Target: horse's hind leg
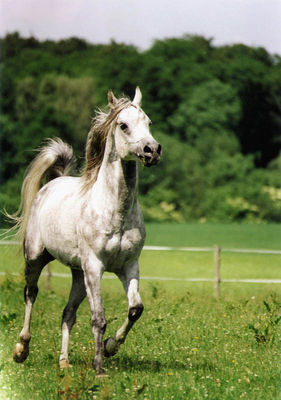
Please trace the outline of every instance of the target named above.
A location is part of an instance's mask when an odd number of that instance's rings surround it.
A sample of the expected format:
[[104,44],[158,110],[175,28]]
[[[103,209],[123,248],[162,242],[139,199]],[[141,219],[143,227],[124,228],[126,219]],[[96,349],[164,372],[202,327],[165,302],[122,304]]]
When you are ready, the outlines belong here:
[[25,275],[26,285],[24,289],[25,307],[25,317],[24,324],[19,336],[19,343],[16,343],[13,354],[13,357],[16,362],[20,363],[25,361],[29,354],[29,344],[31,337],[30,332],[30,328],[32,308],[37,296],[38,292],[38,280],[40,276],[41,272],[45,265],[53,259],[45,250],[37,259],[33,260],[26,260]]
[[62,341],[60,358],[59,362],[61,368],[66,368],[70,366],[68,358],[68,350],[70,333],[72,328],[76,321],[76,312],[79,306],[83,300],[86,296],[86,291],[84,281],[84,275],[82,271],[78,270],[71,270],[72,274],[72,287],[71,289],[68,303],[63,312],[62,323]]

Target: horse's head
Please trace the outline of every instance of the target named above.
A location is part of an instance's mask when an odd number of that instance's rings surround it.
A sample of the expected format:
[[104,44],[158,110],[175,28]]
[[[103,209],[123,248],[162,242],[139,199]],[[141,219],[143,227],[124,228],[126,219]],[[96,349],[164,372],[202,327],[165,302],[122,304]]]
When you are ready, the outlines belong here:
[[[149,167],[158,163],[162,152],[161,146],[153,137],[150,132],[149,126],[151,121],[141,108],[141,101],[142,95],[140,90],[137,86],[133,101],[126,107],[120,111],[116,120],[115,135],[115,143],[117,152],[122,159],[129,160],[134,160],[139,159],[145,166]],[[113,110],[118,101],[110,90],[108,97],[109,105]]]

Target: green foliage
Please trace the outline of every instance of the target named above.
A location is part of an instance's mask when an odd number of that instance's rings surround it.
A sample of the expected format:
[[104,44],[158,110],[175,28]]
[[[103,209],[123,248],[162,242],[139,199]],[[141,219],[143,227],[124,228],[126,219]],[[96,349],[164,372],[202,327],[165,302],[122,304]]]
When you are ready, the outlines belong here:
[[73,130],[68,133],[69,139],[73,144],[75,148],[80,149],[84,146],[89,128],[90,122],[94,112],[94,108],[96,104],[94,94],[95,93],[93,79],[89,77],[77,78],[70,78],[63,76],[46,75],[40,84],[38,96],[38,107],[40,108],[50,104],[54,109],[57,116],[62,116],[68,119],[72,129]]
[[276,221],[280,220],[281,200],[279,191],[270,182],[271,173],[264,170],[255,170],[252,158],[243,156],[240,152],[234,152],[238,145],[236,139],[227,135],[215,138],[210,138],[210,146],[205,142],[205,152],[203,146],[203,142],[199,139],[196,146],[191,146],[186,143],[181,143],[175,138],[160,134],[155,134],[156,138],[162,143],[164,150],[161,163],[158,168],[148,171],[142,168],[140,172],[140,197],[143,210],[146,220],[169,221],[182,222],[186,220],[215,221],[237,221],[260,222],[264,220],[271,221]]
[[195,86],[211,78],[208,68],[208,59],[211,53],[211,46],[210,41],[200,37],[194,36],[186,36],[180,39],[169,39],[162,41],[156,41],[152,47],[144,54],[144,64],[142,74],[142,86],[144,90],[144,105],[149,105],[149,110],[152,120],[160,126],[165,132],[169,132],[169,123],[167,126],[167,120],[178,108],[181,102],[185,100]]
[[[68,127],[59,134],[64,138],[70,140],[78,150],[84,145],[89,127],[91,118],[93,114],[95,105],[93,80],[89,77],[77,78],[71,78],[59,75],[45,75],[38,86],[36,79],[31,77],[26,77],[19,82],[17,90],[17,94],[16,109],[18,120],[26,124],[31,124],[36,119],[42,118],[41,126],[44,130],[47,126],[61,129],[60,123],[63,119],[68,122]],[[50,114],[50,121],[46,120],[47,114]],[[43,132],[43,137],[49,137],[47,133]],[[48,134],[54,137],[56,132]],[[43,118],[44,111],[46,115]],[[52,122],[52,114],[54,119]]]
[[132,96],[136,85],[140,85],[143,93],[143,107],[153,122],[152,132],[163,146],[162,164],[152,169],[140,171],[140,196],[146,220],[183,222],[188,220],[273,221],[279,222],[281,213],[280,180],[280,150],[281,106],[280,98],[281,82],[281,57],[268,54],[264,49],[239,45],[214,47],[211,40],[198,36],[188,36],[157,41],[146,52],[140,52],[134,47],[112,41],[107,45],[92,45],[79,38],[71,38],[57,42],[49,41],[41,42],[32,37],[25,39],[20,37],[18,33],[12,33],[1,39],[2,60],[1,69],[1,103],[0,130],[1,180],[0,207],[13,211],[19,203],[20,186],[24,170],[35,154],[30,151],[41,145],[45,138],[58,136],[67,141],[73,146],[81,167],[86,137],[95,108],[105,105],[107,90],[112,88],[118,96],[123,93]]
[[227,82],[238,91],[242,107],[242,113],[237,134],[244,154],[254,154],[256,165],[265,167],[271,159],[275,158],[279,154],[280,140],[281,115],[280,90],[280,65],[280,57],[271,55],[261,48],[253,48],[242,45],[233,45],[235,46],[218,48],[214,52],[217,59],[222,62],[215,64],[219,72],[217,77]]
[[241,108],[239,99],[234,89],[228,84],[223,83],[216,79],[204,82],[200,85],[195,87],[190,96],[184,101],[180,105],[178,109],[170,119],[171,126],[174,128],[176,133],[180,136],[182,140],[186,141],[192,145],[195,145],[199,138],[203,136],[203,141],[208,134],[215,140],[216,137],[222,135],[225,131],[230,133],[237,131],[237,125],[240,119]]
[[[192,211],[199,199],[204,188],[202,188],[202,181],[198,167],[199,155],[197,151],[193,149],[188,144],[180,143],[176,138],[161,134],[155,134],[155,136],[160,142],[164,149],[161,164],[156,168],[150,171],[143,169],[140,172],[140,183],[141,201],[145,217],[149,220],[168,221],[174,220],[181,223],[185,218],[191,217]],[[193,188],[191,192],[190,187]]]
[[275,296],[271,296],[270,302],[264,300],[263,303],[265,307],[266,312],[258,316],[257,320],[254,324],[250,324],[249,327],[254,333],[256,341],[260,344],[264,344],[273,343],[278,335],[278,326],[281,320],[281,304]]

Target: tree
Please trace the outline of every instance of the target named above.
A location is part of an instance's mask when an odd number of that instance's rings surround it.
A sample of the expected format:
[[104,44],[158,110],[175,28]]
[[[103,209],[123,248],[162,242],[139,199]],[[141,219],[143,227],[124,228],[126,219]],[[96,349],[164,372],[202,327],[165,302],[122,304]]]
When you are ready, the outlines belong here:
[[68,135],[71,144],[79,151],[84,148],[88,131],[89,131],[96,104],[95,89],[92,78],[88,77],[76,78],[71,78],[64,76],[46,75],[40,84],[37,96],[38,107],[40,108],[47,105],[51,106],[55,111],[56,115],[69,121],[73,133]]
[[83,160],[85,142],[95,108],[105,105],[108,90],[113,89],[117,96],[124,94],[132,97],[136,86],[140,84],[143,94],[143,107],[153,122],[152,128],[163,147],[163,157],[159,167],[148,170],[140,168],[140,195],[146,218],[150,219],[182,221],[191,219],[280,221],[280,161],[278,157],[281,139],[281,57],[267,53],[264,49],[240,45],[214,47],[211,40],[198,36],[187,36],[157,41],[144,53],[134,47],[112,41],[109,45],[92,45],[80,39],[72,38],[57,42],[51,41],[41,42],[32,37],[25,39],[14,33],[0,39],[2,47],[0,117],[1,175],[0,209],[5,204],[11,212],[17,203],[24,170],[34,155],[33,149],[41,145],[45,138],[58,136],[72,144],[79,161]]
[[144,53],[144,67],[142,73],[142,83],[144,87],[144,95],[145,107],[147,103],[151,113],[151,117],[154,122],[161,125],[161,129],[168,132],[170,127],[166,121],[178,108],[181,102],[188,98],[192,88],[210,78],[209,70],[207,66],[210,55],[212,51],[211,41],[199,36],[189,36],[187,35],[179,39],[168,39],[161,41],[156,41],[152,47],[148,51]]
[[[239,147],[235,141],[233,134],[237,131],[238,123],[240,118],[241,108],[240,101],[234,89],[229,85],[221,82],[215,79],[203,83],[194,89],[190,97],[181,103],[177,111],[170,117],[169,121],[175,132],[180,139],[187,142],[191,145],[200,145],[202,151],[204,146],[204,140],[206,140],[206,151],[210,154],[211,149],[223,151],[223,146],[230,144],[234,147],[236,152]],[[225,139],[223,145],[218,150],[217,144],[222,141],[222,135]]]
[[237,136],[240,142],[243,154],[254,154],[255,158],[255,164],[260,167],[264,167],[274,158],[278,155],[280,149],[281,137],[281,103],[280,99],[281,89],[281,62],[280,57],[274,57],[261,48],[253,48],[242,45],[233,45],[216,49],[213,57],[221,62],[216,64],[217,70],[216,75],[222,80],[226,82],[236,89],[241,101],[241,117],[237,132]]

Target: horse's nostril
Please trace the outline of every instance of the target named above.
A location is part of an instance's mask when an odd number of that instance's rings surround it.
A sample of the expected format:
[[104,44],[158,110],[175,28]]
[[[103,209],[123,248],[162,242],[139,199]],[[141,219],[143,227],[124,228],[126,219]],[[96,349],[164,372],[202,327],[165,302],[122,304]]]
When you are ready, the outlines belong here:
[[160,143],[157,149],[157,153],[160,155],[161,155],[162,149],[162,145],[161,147]]
[[153,153],[152,149],[148,146],[146,145],[144,148],[144,152],[147,153]]

